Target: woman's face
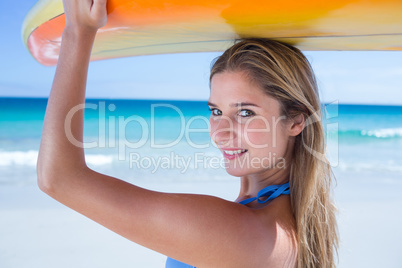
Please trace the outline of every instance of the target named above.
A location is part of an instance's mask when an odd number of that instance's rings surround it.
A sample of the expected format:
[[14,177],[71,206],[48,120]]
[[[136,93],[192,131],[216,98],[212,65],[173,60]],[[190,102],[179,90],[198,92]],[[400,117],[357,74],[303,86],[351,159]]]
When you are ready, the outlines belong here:
[[222,72],[214,75],[211,81],[211,90],[208,104],[211,110],[210,123],[210,134],[211,138],[216,144],[224,156],[226,169],[229,174],[239,177],[252,174],[264,172],[274,166],[278,167],[287,165],[284,158],[288,148],[288,143],[289,137],[285,117],[280,115],[280,103],[275,99],[265,94],[260,87],[250,82],[244,72]]

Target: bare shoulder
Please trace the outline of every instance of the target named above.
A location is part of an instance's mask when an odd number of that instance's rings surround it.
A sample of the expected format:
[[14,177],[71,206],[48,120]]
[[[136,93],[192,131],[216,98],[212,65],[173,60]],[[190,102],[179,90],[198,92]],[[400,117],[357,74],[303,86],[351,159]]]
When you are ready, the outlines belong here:
[[296,222],[293,216],[290,204],[290,200],[288,196],[281,196],[274,200],[270,205],[263,208],[256,209],[256,214],[264,224],[267,230],[267,233],[273,234],[274,239],[272,252],[266,260],[267,264],[267,267],[296,267],[297,261],[297,252],[298,248],[297,243]]

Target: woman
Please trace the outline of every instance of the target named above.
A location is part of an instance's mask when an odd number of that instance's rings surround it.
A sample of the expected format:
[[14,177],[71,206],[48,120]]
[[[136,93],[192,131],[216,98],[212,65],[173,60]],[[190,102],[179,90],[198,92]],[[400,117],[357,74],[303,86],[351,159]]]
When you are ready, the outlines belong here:
[[[86,80],[91,49],[97,30],[106,24],[106,0],[64,0],[66,22],[58,64],[47,108],[38,162],[38,184],[43,191],[64,204],[134,242],[169,256],[166,267],[192,267],[183,263],[198,267],[334,267],[334,251],[337,245],[336,224],[333,205],[330,198],[331,169],[324,155],[324,135],[320,117],[320,107],[316,83],[310,66],[299,50],[288,45],[264,39],[246,39],[229,48],[213,65],[210,78],[211,94],[208,103],[211,109],[210,136],[225,156],[227,173],[241,178],[241,188],[238,199],[233,202],[210,196],[201,195],[160,193],[140,188],[112,177],[97,173],[86,166],[83,149],[71,143],[66,135],[64,123],[69,111],[84,103]],[[83,110],[79,109],[71,120],[71,132],[75,139],[82,142],[83,134]]]

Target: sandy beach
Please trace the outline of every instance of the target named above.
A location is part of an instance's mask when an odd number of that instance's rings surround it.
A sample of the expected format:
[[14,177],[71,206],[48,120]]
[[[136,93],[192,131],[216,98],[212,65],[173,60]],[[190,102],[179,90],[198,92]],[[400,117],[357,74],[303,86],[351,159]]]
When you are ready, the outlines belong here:
[[[33,182],[26,185],[0,185],[0,267],[6,268],[17,267],[60,267],[164,267],[165,256],[135,244],[60,204],[42,193]],[[402,215],[400,208],[402,206],[401,183],[395,177],[383,178],[380,183],[374,175],[368,176],[350,173],[346,175],[338,172],[335,193],[336,202],[339,209],[338,218],[341,241],[339,256],[339,267],[401,267],[402,261],[400,250]],[[181,192],[211,194],[230,200],[234,199],[239,188],[237,179],[228,177],[221,181],[183,181],[162,183],[143,179],[138,180],[137,185],[151,189],[168,192]]]

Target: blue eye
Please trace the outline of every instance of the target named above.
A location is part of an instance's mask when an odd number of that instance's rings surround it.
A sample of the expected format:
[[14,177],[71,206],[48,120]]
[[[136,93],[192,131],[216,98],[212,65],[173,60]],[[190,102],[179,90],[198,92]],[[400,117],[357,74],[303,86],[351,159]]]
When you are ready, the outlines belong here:
[[[255,113],[250,110],[244,109],[240,111],[239,114],[242,117],[248,117],[254,115],[254,114]],[[222,115],[222,112],[219,110],[215,108],[211,108],[210,107],[209,112],[210,110],[213,116],[217,116]]]
[[209,112],[210,110],[213,116],[217,116],[221,115],[221,111],[217,110],[219,109],[213,108],[211,109],[210,107]]
[[250,110],[249,110],[244,109],[240,111],[239,115],[243,117],[246,117],[254,115],[254,114],[255,113]]

